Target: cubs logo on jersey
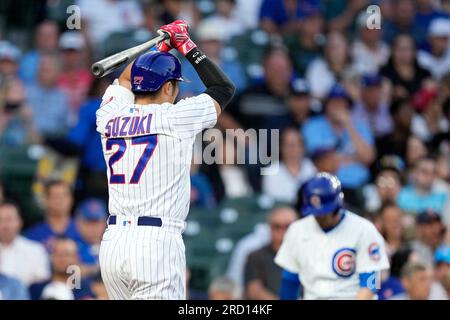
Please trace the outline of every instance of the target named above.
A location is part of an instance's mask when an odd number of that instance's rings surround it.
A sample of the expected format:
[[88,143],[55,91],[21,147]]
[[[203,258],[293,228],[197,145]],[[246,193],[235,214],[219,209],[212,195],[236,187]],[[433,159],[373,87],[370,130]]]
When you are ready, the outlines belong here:
[[379,261],[381,258],[380,246],[378,243],[374,242],[369,245],[368,252],[370,258],[375,261]]
[[346,278],[351,277],[354,273],[356,269],[356,251],[351,248],[340,248],[334,255],[332,261],[332,268],[335,274],[336,274],[340,277]]

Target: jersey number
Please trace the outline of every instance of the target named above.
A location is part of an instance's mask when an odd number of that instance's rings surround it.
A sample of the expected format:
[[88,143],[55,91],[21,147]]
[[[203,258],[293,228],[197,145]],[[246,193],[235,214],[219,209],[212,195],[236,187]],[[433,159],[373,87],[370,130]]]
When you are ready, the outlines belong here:
[[[136,166],[129,182],[131,184],[135,184],[139,183],[140,178],[154,151],[157,144],[157,135],[148,135],[144,136],[133,137],[131,140],[133,145],[140,145],[144,144],[145,148]],[[113,138],[107,140],[106,145],[106,150],[110,151],[114,145],[119,146],[118,150],[110,157],[108,162],[110,173],[109,184],[125,184],[125,174],[120,174],[114,173],[113,165],[120,160],[123,156],[127,148],[126,142],[124,138]]]

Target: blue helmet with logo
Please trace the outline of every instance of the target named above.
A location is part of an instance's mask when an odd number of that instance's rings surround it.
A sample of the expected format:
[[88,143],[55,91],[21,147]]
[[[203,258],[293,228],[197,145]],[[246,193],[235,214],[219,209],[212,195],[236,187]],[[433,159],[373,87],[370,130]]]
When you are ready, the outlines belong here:
[[341,183],[337,177],[328,173],[321,172],[306,182],[303,187],[303,200],[302,213],[305,215],[310,215],[321,216],[329,214],[339,209],[343,206],[343,202],[344,196],[342,190]]
[[151,51],[138,57],[133,64],[131,70],[131,91],[136,92],[154,92],[160,89],[165,82],[170,80],[185,81],[181,73],[181,65],[179,60],[172,54],[165,52]]

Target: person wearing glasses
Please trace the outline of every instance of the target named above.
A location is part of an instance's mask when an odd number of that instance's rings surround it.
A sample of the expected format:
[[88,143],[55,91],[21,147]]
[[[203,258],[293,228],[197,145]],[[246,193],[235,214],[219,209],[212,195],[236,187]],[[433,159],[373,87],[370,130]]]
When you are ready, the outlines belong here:
[[270,300],[279,299],[278,295],[280,287],[282,270],[279,266],[275,264],[274,259],[280,247],[287,229],[291,223],[297,219],[297,214],[295,210],[290,207],[276,207],[270,214],[268,220],[268,224],[270,228],[270,242],[265,246],[253,252],[248,256],[244,271],[244,284],[245,290],[244,295],[247,299],[256,300]]

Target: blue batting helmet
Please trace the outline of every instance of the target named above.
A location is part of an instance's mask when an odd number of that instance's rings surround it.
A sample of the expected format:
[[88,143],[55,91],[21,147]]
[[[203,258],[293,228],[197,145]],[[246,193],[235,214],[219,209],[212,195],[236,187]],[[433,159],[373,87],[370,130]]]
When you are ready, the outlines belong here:
[[342,207],[344,198],[342,190],[341,184],[337,177],[328,173],[321,172],[306,182],[303,187],[303,200],[302,213],[305,215],[310,215],[321,216],[329,214]]
[[165,82],[169,80],[185,81],[181,73],[181,65],[179,60],[172,54],[165,52],[152,51],[139,56],[133,64],[131,70],[131,91],[136,92],[154,92],[160,89]]

